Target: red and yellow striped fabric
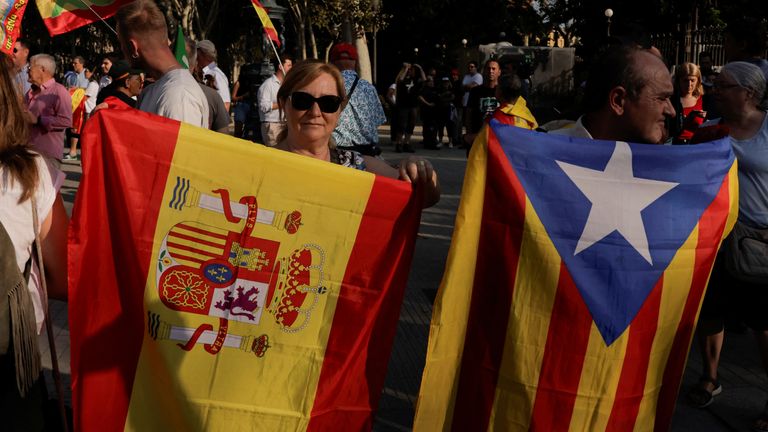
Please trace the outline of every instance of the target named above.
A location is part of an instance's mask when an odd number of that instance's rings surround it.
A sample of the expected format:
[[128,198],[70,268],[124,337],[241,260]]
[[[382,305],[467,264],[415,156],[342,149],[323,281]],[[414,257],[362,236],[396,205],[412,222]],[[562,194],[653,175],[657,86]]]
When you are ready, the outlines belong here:
[[73,123],[72,128],[76,134],[80,134],[85,120],[85,104],[86,96],[85,89],[81,88],[71,88],[69,91],[72,102]]
[[21,32],[21,26],[22,20],[28,1],[26,0],[6,0],[0,3],[0,51],[12,56],[14,45]]
[[68,32],[100,20],[100,17],[105,19],[114,15],[120,7],[133,1],[134,0],[78,0],[74,1],[66,0],[36,0],[37,6],[44,23],[48,30],[51,36],[54,36]]
[[[627,327],[613,341],[600,332],[585,298],[587,290],[579,288],[571,275],[582,270],[570,267],[555,246],[552,226],[545,226],[540,215],[547,210],[530,199],[536,183],[520,180],[534,169],[533,154],[528,158],[517,158],[510,145],[540,151],[545,134],[516,131],[518,142],[504,142],[511,134],[492,124],[473,144],[446,271],[435,305],[426,364],[415,419],[414,431],[491,431],[633,431],[668,430],[699,309],[717,249],[733,225],[737,211],[736,166],[726,142],[711,154],[722,157],[721,171],[711,173],[715,194],[700,214],[656,282],[650,284],[647,296]],[[581,141],[573,140],[564,144],[578,152],[590,152]],[[576,219],[564,206],[557,217],[562,224]],[[648,151],[675,152],[686,150],[647,146]],[[560,196],[547,187],[547,199],[569,200]],[[623,239],[612,237],[617,244]]]
[[254,7],[261,22],[265,33],[273,42],[277,47],[281,46],[277,31],[269,17],[268,12],[260,2],[259,0],[251,0],[253,7]]
[[271,430],[369,430],[382,388],[418,226],[420,204],[408,184],[265,147],[134,110],[117,108],[100,111],[87,122],[83,136],[83,178],[76,200],[69,236],[69,301],[75,429],[79,431],[164,430],[192,431]]

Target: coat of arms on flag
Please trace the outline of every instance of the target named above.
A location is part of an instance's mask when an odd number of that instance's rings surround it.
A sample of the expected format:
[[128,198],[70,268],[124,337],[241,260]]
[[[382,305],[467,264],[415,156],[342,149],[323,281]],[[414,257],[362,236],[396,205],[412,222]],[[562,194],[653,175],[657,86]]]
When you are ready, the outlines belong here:
[[102,110],[89,120],[83,135],[83,177],[73,213],[70,236],[70,320],[75,428],[84,431],[141,430],[318,430],[370,428],[383,384],[418,225],[420,206],[409,184],[264,147],[127,108]]
[[493,122],[475,142],[470,159],[446,273],[435,305],[426,364],[414,430],[667,430],[700,304],[718,247],[733,225],[737,209],[736,162],[727,139],[694,146],[660,146],[580,139],[531,132]]

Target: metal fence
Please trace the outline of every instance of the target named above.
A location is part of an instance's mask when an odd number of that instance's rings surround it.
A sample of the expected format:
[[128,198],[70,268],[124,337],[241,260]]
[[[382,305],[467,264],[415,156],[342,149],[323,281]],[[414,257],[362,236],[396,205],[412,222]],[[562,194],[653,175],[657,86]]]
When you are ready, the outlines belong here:
[[690,62],[698,64],[699,54],[702,52],[708,52],[712,55],[713,65],[720,66],[725,64],[724,39],[724,30],[721,28],[703,28],[682,32],[660,33],[651,36],[651,41],[653,45],[657,47],[670,65],[679,64],[685,62]]

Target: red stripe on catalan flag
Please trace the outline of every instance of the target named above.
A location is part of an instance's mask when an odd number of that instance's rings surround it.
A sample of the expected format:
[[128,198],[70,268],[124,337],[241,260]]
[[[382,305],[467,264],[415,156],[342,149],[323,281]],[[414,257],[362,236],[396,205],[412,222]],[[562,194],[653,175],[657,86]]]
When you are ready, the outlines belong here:
[[[83,174],[68,235],[69,304],[78,304],[78,310],[70,312],[71,351],[74,423],[74,429],[80,431],[108,431],[124,429],[137,364],[144,334],[143,294],[150,266],[155,226],[145,220],[155,220],[159,214],[168,173],[175,147],[180,123],[131,110],[131,115],[151,120],[153,128],[132,128],[126,121],[113,121],[124,115],[125,110],[111,109],[100,111],[89,120],[82,136]],[[115,140],[112,145],[104,145],[102,137],[131,135],[131,140]],[[113,281],[117,289],[90,289],[102,281]],[[110,410],[103,411],[96,408],[92,401],[109,401]],[[118,256],[111,256],[114,247],[137,252]],[[81,407],[86,401],[91,401],[87,406],[95,409],[84,411]],[[85,351],[100,355],[82,356]],[[134,185],[129,189],[123,188],[124,183]],[[136,212],[126,212],[125,208],[135,208]],[[128,236],[113,230],[128,231]],[[133,242],[118,245],[116,241]]]
[[[577,394],[585,356],[588,346],[592,321],[591,316],[573,280],[564,263],[561,263],[558,285],[552,310],[539,381],[531,419],[530,429],[536,431],[568,430]],[[566,345],[568,350],[562,350]]]
[[[453,429],[458,431],[487,429],[491,410],[493,406],[501,362],[503,355],[510,309],[516,276],[524,222],[525,206],[525,192],[495,136],[488,127],[488,144],[487,179],[482,217],[484,222],[480,234],[479,249],[462,363],[453,419]],[[510,225],[509,221],[515,221],[515,225]]]
[[[418,229],[421,202],[415,198],[408,202],[408,194],[397,193],[410,185],[377,176],[364,212],[341,287],[344,294],[339,297],[335,312],[307,431],[336,430],[371,430],[373,416],[383,387],[386,369],[410,267],[415,236]],[[350,353],[363,346],[369,347],[362,355],[350,357]],[[400,237],[399,241],[392,239],[392,235]],[[371,321],[372,316],[380,319]],[[408,206],[409,211],[401,211]]]
[[727,218],[722,217],[723,213],[728,213],[730,200],[729,191],[730,176],[726,174],[719,192],[713,201],[700,218],[699,225],[699,237],[697,246],[693,277],[690,290],[663,375],[662,386],[658,400],[654,430],[669,430],[679,387],[686,361],[701,302],[716,255],[717,249],[711,246],[720,244]]
[[630,326],[628,342],[625,352],[625,356],[613,405],[606,429],[606,431],[625,431],[634,429],[641,403],[643,398],[651,352],[657,329],[663,288],[663,274],[648,297]]

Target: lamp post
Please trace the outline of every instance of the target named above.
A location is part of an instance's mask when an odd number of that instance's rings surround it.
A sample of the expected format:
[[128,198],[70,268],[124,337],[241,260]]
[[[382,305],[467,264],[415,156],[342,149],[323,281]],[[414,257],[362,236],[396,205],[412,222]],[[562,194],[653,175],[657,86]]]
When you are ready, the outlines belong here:
[[611,17],[612,19],[613,14],[613,10],[609,8],[604,11],[604,14],[607,19],[607,36],[610,37]]

